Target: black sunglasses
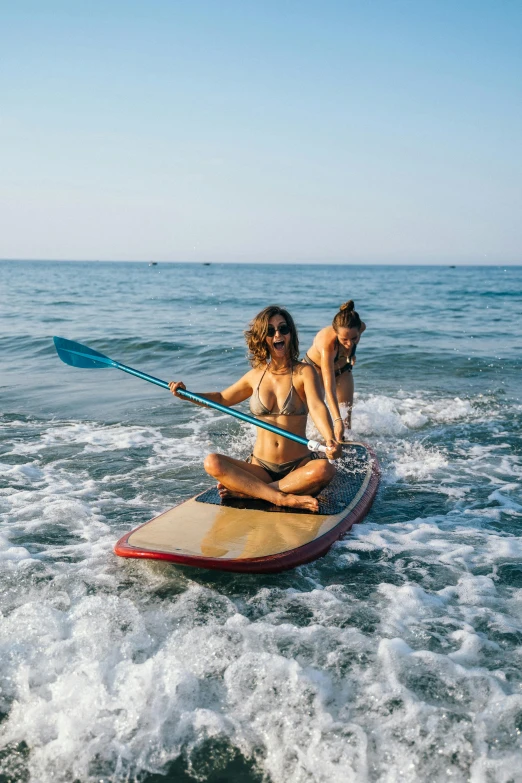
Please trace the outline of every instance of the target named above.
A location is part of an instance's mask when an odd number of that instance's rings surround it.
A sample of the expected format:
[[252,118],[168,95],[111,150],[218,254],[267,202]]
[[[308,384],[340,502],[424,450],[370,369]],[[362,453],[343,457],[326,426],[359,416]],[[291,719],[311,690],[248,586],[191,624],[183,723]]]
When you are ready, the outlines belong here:
[[289,325],[283,322],[275,328],[273,325],[268,325],[267,332],[267,337],[274,337],[277,331],[284,336],[290,334],[291,329],[290,329]]

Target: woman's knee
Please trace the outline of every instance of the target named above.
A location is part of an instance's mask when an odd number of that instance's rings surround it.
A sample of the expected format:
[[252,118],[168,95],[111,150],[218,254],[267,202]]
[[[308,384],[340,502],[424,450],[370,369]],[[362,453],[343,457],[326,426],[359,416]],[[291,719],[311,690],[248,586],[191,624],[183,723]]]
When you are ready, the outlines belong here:
[[224,465],[223,460],[223,456],[217,453],[212,453],[207,455],[204,461],[204,468],[207,473],[212,476],[216,477],[222,474]]
[[314,466],[316,478],[322,481],[327,482],[331,481],[335,474],[335,468],[328,460],[324,459],[314,460]]

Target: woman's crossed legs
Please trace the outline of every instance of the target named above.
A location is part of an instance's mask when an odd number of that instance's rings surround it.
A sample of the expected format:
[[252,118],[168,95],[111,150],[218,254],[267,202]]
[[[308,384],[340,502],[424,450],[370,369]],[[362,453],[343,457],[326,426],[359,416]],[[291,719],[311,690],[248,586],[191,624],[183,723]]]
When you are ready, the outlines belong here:
[[318,501],[313,496],[329,483],[335,474],[335,468],[325,459],[312,459],[307,454],[303,458],[303,463],[281,479],[274,481],[266,470],[258,465],[215,453],[207,455],[204,464],[205,469],[218,483],[218,487],[221,497],[246,496],[263,499],[275,505],[302,508],[315,512],[319,509]]

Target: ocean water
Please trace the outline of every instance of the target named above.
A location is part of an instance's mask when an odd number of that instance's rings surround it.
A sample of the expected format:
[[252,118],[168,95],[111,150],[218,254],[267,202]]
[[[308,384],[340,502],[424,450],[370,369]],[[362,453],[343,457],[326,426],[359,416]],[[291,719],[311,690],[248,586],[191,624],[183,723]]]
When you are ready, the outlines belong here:
[[[362,267],[2,262],[0,276],[0,781],[98,783],[112,781],[208,781],[310,783],[457,781],[479,783],[522,781],[522,364],[521,359],[522,267]],[[57,359],[51,340],[53,334],[83,342],[123,362],[167,380],[182,379],[194,392],[223,388],[247,369],[242,331],[257,311],[271,302],[288,306],[299,326],[303,354],[316,330],[330,321],[340,303],[351,297],[368,327],[358,351],[353,431],[376,449],[384,474],[372,512],[322,559],[284,574],[263,576],[225,574],[115,558],[111,547],[123,533],[210,485],[201,464],[209,449],[245,456],[253,445],[253,429],[228,417],[181,402],[159,388],[112,370],[88,371],[67,367]]]

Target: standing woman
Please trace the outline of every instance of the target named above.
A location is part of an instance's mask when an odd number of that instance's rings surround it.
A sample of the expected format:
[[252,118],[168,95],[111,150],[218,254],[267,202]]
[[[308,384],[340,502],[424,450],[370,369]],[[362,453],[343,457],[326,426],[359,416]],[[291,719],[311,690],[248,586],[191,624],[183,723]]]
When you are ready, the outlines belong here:
[[[351,429],[351,413],[353,404],[354,388],[352,369],[356,361],[355,356],[356,347],[366,327],[355,310],[353,299],[341,305],[331,325],[320,330],[315,337],[311,346],[303,360],[313,366],[319,374],[324,385],[326,399],[334,425],[335,438],[339,441],[344,440],[344,428]],[[346,418],[341,417],[340,408],[341,403],[347,406]]]
[[[341,457],[341,447],[335,440],[328,411],[324,403],[321,385],[316,372],[308,365],[299,361],[298,335],[294,322],[287,310],[277,306],[268,306],[254,318],[245,334],[252,369],[224,391],[204,393],[205,397],[226,406],[233,406],[249,398],[252,415],[305,438],[308,412],[326,443],[328,459],[323,459],[300,444],[259,427],[253,453],[244,461],[216,453],[207,455],[204,464],[205,471],[217,480],[219,492],[222,498],[241,496],[260,498],[276,505],[303,508],[316,513],[320,505],[314,496],[335,476],[335,469],[327,460]],[[182,381],[169,383],[172,393],[178,397],[178,390],[186,388]]]

